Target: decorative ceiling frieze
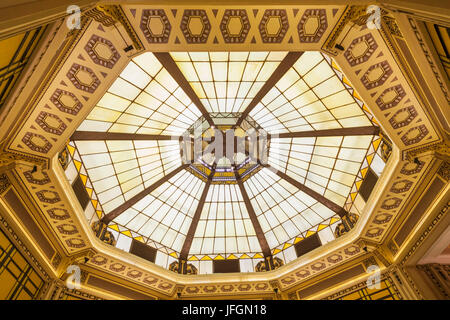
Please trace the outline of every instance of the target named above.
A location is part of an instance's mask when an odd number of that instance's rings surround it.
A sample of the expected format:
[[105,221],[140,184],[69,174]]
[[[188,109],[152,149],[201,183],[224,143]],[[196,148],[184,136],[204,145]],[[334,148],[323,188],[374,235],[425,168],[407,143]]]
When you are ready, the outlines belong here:
[[308,6],[288,6],[267,8],[262,6],[228,6],[220,5],[208,7],[184,6],[173,7],[165,5],[155,6],[131,5],[123,5],[123,10],[134,28],[145,37],[144,45],[149,48],[153,43],[158,43],[158,47],[152,50],[165,52],[174,51],[191,51],[198,50],[211,51],[211,46],[223,51],[235,50],[240,45],[245,45],[246,51],[264,50],[263,46],[270,45],[271,50],[296,50],[300,44],[307,50],[316,50],[323,42],[340,15],[344,10],[344,6],[323,6],[319,8]]

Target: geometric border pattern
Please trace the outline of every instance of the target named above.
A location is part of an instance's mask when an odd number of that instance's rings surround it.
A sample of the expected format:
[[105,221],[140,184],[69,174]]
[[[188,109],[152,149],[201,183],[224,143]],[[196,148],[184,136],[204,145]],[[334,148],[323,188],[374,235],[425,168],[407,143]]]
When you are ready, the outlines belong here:
[[[371,33],[362,36],[358,38],[354,39],[346,51],[344,55],[347,61],[352,67],[360,64],[367,61],[373,54],[378,47],[376,42]],[[358,56],[354,56],[352,51],[356,45],[361,43],[362,42],[366,43],[366,48],[364,52]]]
[[[58,116],[51,113],[46,112],[42,111],[43,112],[40,112],[37,119],[35,120],[38,125],[45,131],[53,134],[60,135],[62,134],[67,127],[67,126]],[[50,118],[58,122],[58,127],[54,127],[47,123],[45,119]]]
[[[22,142],[32,150],[38,152],[46,154],[50,149],[53,145],[43,136],[42,135],[30,132],[27,132],[23,138],[22,137]],[[34,138],[38,139],[43,142],[43,146],[37,145],[31,140]]]
[[[392,69],[387,61],[387,60],[384,61],[371,66],[363,76],[361,80],[366,89],[372,89],[381,85],[385,83],[389,76],[393,73]],[[369,80],[369,76],[375,69],[381,69],[382,73],[377,79],[373,80]]]
[[[141,20],[140,27],[145,37],[149,43],[166,43],[168,42],[171,30],[171,25],[164,10],[162,9],[149,9],[147,10],[143,10]],[[152,19],[158,19],[163,30],[158,34],[153,33],[151,28],[149,25]]]
[[[220,26],[221,32],[226,43],[241,43],[245,42],[245,41],[250,29],[250,24],[246,9],[226,9],[223,16]],[[232,18],[238,18],[241,24],[241,28],[239,34],[232,34],[229,29],[228,26]]]
[[[100,81],[91,68],[81,65],[74,63],[67,74],[67,76],[72,83],[73,83],[75,87],[81,90],[85,91],[89,93],[94,93],[97,88],[100,84]],[[90,84],[84,83],[77,77],[77,76],[79,72],[81,72],[82,71],[86,73],[90,76],[91,80]]]
[[[182,20],[180,26],[187,43],[192,44],[202,43],[206,43],[211,29],[211,25],[205,10],[186,9],[184,11]],[[202,31],[198,34],[193,34],[189,27],[190,22],[192,18],[194,18],[199,21],[202,25]]]
[[[415,144],[421,141],[429,132],[426,126],[424,125],[419,125],[419,126],[411,128],[401,137],[401,139],[405,145],[409,146],[407,145]],[[417,133],[414,138],[408,138],[408,134],[412,132],[416,132]]]
[[[80,110],[81,110],[83,106],[82,104],[76,96],[72,93],[64,90],[58,89],[56,89],[56,90],[50,99],[53,103],[60,111],[73,115],[77,115]],[[62,95],[66,95],[71,97],[74,101],[75,102],[73,106],[71,107],[67,106],[62,103],[60,99]]]
[[[114,46],[111,41],[94,34],[88,42],[85,47],[85,51],[86,51],[93,61],[95,63],[110,69],[112,69],[117,62],[120,58],[120,55],[117,50]],[[110,57],[106,58],[99,55],[95,48],[98,44],[102,44],[108,47],[110,51]]]
[[[406,94],[401,84],[388,88],[383,91],[381,95],[377,98],[376,102],[378,106],[381,110],[384,110],[397,106],[402,99],[406,96]],[[387,102],[388,103],[383,102],[383,98],[386,94],[390,92],[390,91],[394,91],[396,92],[396,96],[391,101]]]
[[[305,43],[317,43],[321,38],[325,32],[328,26],[326,13],[326,9],[309,9],[305,11],[305,12],[299,22],[298,26],[297,26],[299,37],[300,42]],[[306,33],[305,29],[306,23],[307,25],[309,19],[316,19],[318,24],[317,29],[312,33]]]
[[[262,18],[259,25],[259,29],[263,43],[281,43],[283,40],[289,27],[289,24],[286,11],[285,9],[266,9]],[[279,27],[276,33],[273,34],[268,32],[267,28],[268,24],[270,24],[272,20],[278,20]]]

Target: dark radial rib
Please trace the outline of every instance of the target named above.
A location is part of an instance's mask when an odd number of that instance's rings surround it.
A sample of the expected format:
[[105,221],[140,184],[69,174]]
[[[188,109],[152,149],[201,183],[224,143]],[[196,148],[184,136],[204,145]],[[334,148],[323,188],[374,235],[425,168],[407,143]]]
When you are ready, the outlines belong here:
[[300,132],[282,133],[275,135],[268,135],[268,139],[277,138],[287,138],[308,137],[312,137],[335,136],[348,136],[371,135],[379,135],[380,131],[380,127],[370,126],[366,126],[362,127],[342,128],[333,129],[319,130],[313,131],[315,130]]
[[206,183],[199,201],[190,226],[180,254],[180,260],[186,260],[190,250],[192,243],[200,218],[205,202],[211,183],[213,177],[215,173],[215,169],[216,165],[214,164]]
[[106,132],[84,131],[77,131],[73,133],[70,139],[74,141],[91,140],[179,140],[178,136],[157,135],[143,134],[118,133],[112,132]]
[[165,52],[154,52],[155,57],[156,57],[173,78],[179,85],[201,112],[210,125],[212,127],[214,123],[208,112],[201,102],[200,100],[176,64],[176,63],[172,58],[169,53]]
[[344,208],[341,207],[325,197],[313,190],[301,183],[284,173],[275,169],[269,165],[265,164],[263,166],[271,170],[281,178],[285,180],[296,187],[300,190],[313,198],[331,210],[336,213],[341,217],[345,216],[347,213]]
[[272,88],[296,62],[304,52],[289,52],[286,56],[281,62],[260,90],[246,108],[238,120],[236,125],[239,126],[245,118],[250,112],[261,100]]
[[163,184],[173,177],[178,173],[189,166],[189,164],[184,164],[179,167],[173,171],[169,173],[130,199],[124,202],[124,203],[107,214],[102,218],[102,221],[107,224],[117,217],[125,211],[132,206]]
[[267,241],[265,237],[257,217],[250,200],[237,170],[235,170],[235,175],[237,182],[239,188],[243,197],[245,205],[254,228],[258,240],[263,253],[264,257],[268,257],[272,255]]

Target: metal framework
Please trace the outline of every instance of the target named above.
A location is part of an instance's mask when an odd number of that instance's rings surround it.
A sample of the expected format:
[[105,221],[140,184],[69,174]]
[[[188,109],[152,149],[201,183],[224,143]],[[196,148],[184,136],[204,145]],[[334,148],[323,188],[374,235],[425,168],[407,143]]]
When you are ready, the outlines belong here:
[[301,56],[305,52],[289,52],[260,90],[249,104],[241,115],[237,122],[236,126],[239,126],[242,122],[249,114],[250,112],[282,77],[294,64]]
[[[251,111],[297,61],[302,56],[303,52],[289,52],[240,116],[235,126],[239,126]],[[365,126],[361,127],[345,128],[283,133],[276,135],[268,135],[268,139],[281,138],[316,137],[339,136],[380,135],[380,128],[375,126]],[[197,106],[208,123],[213,127],[215,123],[203,105],[169,53],[153,53],[157,58],[193,102]],[[181,136],[175,139],[171,136],[163,135],[118,133],[109,132],[77,131],[72,135],[71,140],[79,141],[88,140],[181,140]],[[188,168],[189,164],[183,164],[119,206],[104,216],[102,220],[106,225],[154,190],[183,170]],[[237,168],[233,164],[233,169],[237,184],[241,193],[247,210],[261,248],[265,258],[269,261],[272,257],[270,249],[243,183],[242,178],[239,174]],[[180,253],[180,261],[187,259],[206,199],[216,170],[216,163],[214,163],[200,198],[185,240]],[[313,190],[282,172],[276,170],[267,164],[262,164],[258,160],[258,165],[270,169],[280,177],[296,187],[342,217],[347,215],[346,210]]]

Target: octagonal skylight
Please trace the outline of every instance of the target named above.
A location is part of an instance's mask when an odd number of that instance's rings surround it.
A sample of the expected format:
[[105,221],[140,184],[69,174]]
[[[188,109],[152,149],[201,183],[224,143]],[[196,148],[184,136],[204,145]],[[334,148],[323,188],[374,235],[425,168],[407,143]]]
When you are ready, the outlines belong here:
[[[360,214],[353,201],[369,169],[380,176],[385,163],[379,149],[381,140],[379,127],[368,110],[335,63],[327,56],[318,52],[188,52],[154,53],[148,52],[133,58],[75,132],[67,147],[71,160],[65,170],[70,182],[80,178],[90,199],[84,210],[90,224],[102,219],[115,237],[117,247],[129,252],[132,240],[142,242],[157,250],[155,263],[167,268],[180,258],[192,264],[202,273],[211,273],[214,260],[239,259],[240,271],[255,271],[256,266],[268,256],[278,257],[285,264],[297,258],[295,245],[315,234],[322,244],[335,240],[335,229],[346,212]],[[208,147],[221,133],[225,138],[223,146],[228,146],[240,139],[243,149],[232,147],[232,155],[218,155]],[[250,154],[251,137],[265,138],[265,148],[255,156]],[[193,146],[199,139],[201,156],[194,156]]]

